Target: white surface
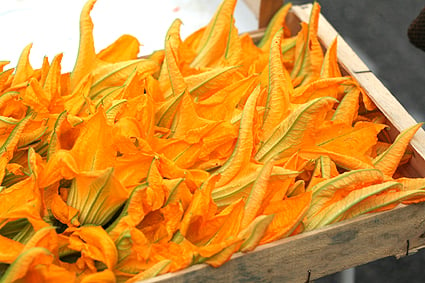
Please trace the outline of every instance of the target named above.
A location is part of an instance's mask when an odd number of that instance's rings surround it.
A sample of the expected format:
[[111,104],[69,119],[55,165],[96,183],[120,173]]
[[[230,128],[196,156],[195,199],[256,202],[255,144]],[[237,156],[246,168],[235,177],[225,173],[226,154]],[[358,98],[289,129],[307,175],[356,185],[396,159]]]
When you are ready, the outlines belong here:
[[[44,56],[48,56],[49,60],[59,53],[64,53],[62,64],[63,72],[72,70],[78,49],[79,27],[79,15],[86,0],[0,0],[0,23],[2,38],[0,45],[0,60],[10,61],[9,67],[15,67],[21,52],[26,45],[33,43],[29,60],[35,69],[40,67]],[[141,44],[141,55],[146,55],[155,50],[163,48],[163,43],[166,32],[174,19],[179,18],[183,21],[181,32],[182,39],[208,23],[221,1],[217,0],[161,0],[157,1],[147,0],[98,0],[93,9],[91,14],[94,25],[95,48],[98,52],[123,34],[130,34],[138,38]],[[236,5],[235,16],[236,25],[240,32],[248,31],[257,29],[258,21],[242,0]]]

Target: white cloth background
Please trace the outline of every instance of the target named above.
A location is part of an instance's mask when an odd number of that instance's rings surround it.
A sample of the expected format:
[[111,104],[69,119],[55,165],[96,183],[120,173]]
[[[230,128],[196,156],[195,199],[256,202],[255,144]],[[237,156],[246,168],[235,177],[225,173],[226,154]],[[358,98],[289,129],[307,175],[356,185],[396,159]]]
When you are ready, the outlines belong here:
[[[0,28],[1,32],[0,51],[0,60],[10,61],[9,68],[15,67],[21,52],[27,44],[33,43],[30,57],[30,61],[34,68],[40,67],[44,56],[48,56],[49,60],[59,53],[63,53],[62,71],[71,71],[74,65],[78,49],[79,33],[79,15],[86,0],[0,0]],[[183,21],[181,32],[183,38],[208,23],[219,4],[221,0],[160,0],[156,1],[146,0],[98,0],[91,13],[94,24],[95,47],[98,52],[123,34],[130,34],[138,38],[141,44],[141,55],[146,55],[157,49],[162,49],[166,32],[174,19],[179,18]],[[236,25],[240,32],[248,31],[257,29],[258,22],[256,18],[243,1],[238,1],[235,12]]]

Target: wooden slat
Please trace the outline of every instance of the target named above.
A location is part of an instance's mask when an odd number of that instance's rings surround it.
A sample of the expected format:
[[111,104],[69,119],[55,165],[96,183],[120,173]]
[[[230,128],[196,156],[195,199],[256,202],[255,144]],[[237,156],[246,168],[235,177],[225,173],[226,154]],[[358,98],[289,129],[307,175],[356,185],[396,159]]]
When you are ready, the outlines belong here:
[[251,10],[254,14],[258,20],[258,28],[263,28],[267,26],[273,16],[283,4],[284,0],[244,0],[247,5]]
[[169,282],[181,283],[188,282],[266,282],[305,282],[309,269],[311,273],[311,279],[315,279],[352,267],[392,255],[401,256],[405,255],[407,251],[407,240],[409,240],[410,252],[425,245],[425,203],[401,207],[390,211],[362,216],[350,221],[345,221],[326,227],[258,247],[255,251],[244,254],[239,253],[234,255],[230,261],[217,269],[206,265],[199,265],[174,273],[165,274],[145,281],[150,283]]
[[283,4],[283,0],[261,0],[260,6],[259,17],[258,19],[259,23],[259,28],[263,28],[267,26],[273,16],[279,9]]

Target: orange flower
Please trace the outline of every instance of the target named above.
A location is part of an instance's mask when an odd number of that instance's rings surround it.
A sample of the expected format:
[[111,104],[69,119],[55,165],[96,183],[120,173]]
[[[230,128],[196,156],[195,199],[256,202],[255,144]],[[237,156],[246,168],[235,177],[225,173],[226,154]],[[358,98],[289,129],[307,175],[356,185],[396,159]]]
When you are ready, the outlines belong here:
[[24,48],[15,70],[5,70],[6,62],[0,62],[0,260],[7,267],[1,282],[100,282],[133,282],[201,263],[217,267],[229,260],[234,253],[251,251],[260,245],[367,213],[391,209],[401,203],[407,204],[425,201],[425,178],[407,178],[399,169],[413,154],[408,145],[422,123],[404,129],[393,141],[386,130],[387,120],[359,84],[351,77],[343,76],[338,63],[336,39],[324,53],[318,37],[320,6],[314,2],[309,23],[302,23],[299,33],[293,35],[285,23],[291,4],[284,5],[270,23],[263,38],[256,45],[249,34],[239,35],[233,15],[237,0],[223,0],[209,23],[183,40],[180,35],[181,20],[174,21],[166,34],[163,49],[143,58],[138,58],[140,42],[132,35],[123,35],[110,45],[95,54],[93,31],[94,25],[90,14],[97,0],[88,0],[81,11],[79,50],[72,73],[61,73],[61,52],[50,61],[46,56],[40,69],[33,68],[29,60],[31,43]]

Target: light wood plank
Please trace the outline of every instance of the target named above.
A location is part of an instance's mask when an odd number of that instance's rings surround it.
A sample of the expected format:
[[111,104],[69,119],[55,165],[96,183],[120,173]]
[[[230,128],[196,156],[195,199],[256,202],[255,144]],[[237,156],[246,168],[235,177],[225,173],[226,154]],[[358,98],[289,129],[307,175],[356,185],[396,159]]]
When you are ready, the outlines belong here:
[[253,13],[258,20],[258,28],[263,28],[267,26],[273,16],[283,4],[284,0],[244,0],[244,1],[248,7]]

